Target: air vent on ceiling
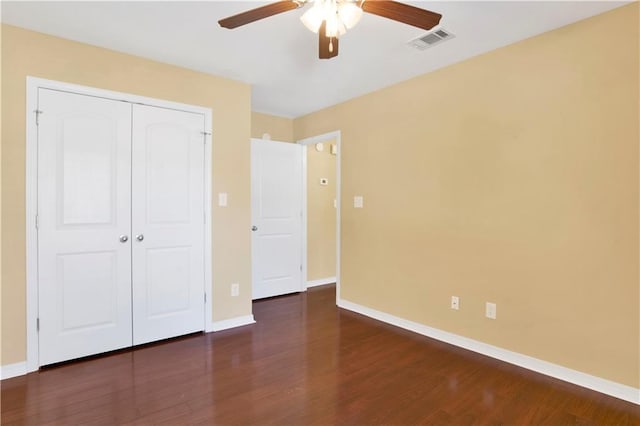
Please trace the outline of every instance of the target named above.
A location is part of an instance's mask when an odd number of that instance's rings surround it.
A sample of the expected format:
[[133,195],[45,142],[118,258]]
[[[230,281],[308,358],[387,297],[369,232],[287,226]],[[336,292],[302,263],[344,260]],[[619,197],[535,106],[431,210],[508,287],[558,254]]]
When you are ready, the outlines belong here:
[[413,47],[420,50],[424,50],[442,42],[451,39],[456,36],[445,29],[441,28],[430,32],[416,39],[410,41],[408,44]]

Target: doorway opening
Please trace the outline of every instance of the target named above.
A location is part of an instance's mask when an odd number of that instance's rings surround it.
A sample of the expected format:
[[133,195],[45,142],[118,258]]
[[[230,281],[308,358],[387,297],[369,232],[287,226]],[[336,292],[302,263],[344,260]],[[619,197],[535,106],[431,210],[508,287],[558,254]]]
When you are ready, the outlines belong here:
[[302,269],[305,288],[332,283],[336,283],[336,300],[340,300],[340,246],[341,172],[341,133],[339,130],[296,141],[303,146],[303,243]]

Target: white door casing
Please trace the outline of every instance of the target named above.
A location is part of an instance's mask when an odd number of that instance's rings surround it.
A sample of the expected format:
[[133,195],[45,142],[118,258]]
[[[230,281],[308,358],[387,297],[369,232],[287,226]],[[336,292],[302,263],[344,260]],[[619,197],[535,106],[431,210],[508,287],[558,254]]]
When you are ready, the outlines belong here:
[[140,344],[189,333],[204,330],[204,189],[204,115],[143,105],[133,105],[132,184],[133,318],[133,344]]
[[39,89],[39,108],[47,112],[40,116],[38,188],[39,276],[40,364],[44,365],[124,347],[131,345],[131,247],[128,240],[121,243],[120,236],[129,239],[130,227],[130,141],[131,105],[116,101],[44,89]]
[[300,145],[281,142],[251,139],[251,176],[252,210],[252,250],[253,299],[275,296],[304,290],[302,279],[302,150]]

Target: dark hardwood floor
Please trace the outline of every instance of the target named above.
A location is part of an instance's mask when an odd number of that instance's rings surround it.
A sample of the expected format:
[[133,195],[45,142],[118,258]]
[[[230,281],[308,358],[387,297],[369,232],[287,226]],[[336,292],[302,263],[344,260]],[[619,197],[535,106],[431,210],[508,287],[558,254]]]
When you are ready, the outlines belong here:
[[401,330],[335,307],[335,290],[333,286],[312,288],[308,292],[256,302],[253,309],[258,324],[212,334],[199,334],[46,369],[24,376],[2,381],[2,424],[127,424],[320,425],[411,425],[415,424],[560,425],[640,425],[640,407],[635,405]]

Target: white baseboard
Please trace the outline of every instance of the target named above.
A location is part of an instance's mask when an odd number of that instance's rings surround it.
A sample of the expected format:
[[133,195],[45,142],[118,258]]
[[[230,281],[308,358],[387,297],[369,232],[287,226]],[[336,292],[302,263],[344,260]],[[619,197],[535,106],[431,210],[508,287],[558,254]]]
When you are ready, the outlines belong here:
[[27,366],[26,362],[18,362],[20,363],[9,364],[0,366],[0,378],[2,380],[18,376],[25,375],[27,372]]
[[342,299],[336,304],[340,307],[372,318],[434,339],[509,363],[589,389],[640,405],[640,389],[629,386],[591,375],[535,358],[441,330],[401,318]]
[[308,281],[306,282],[306,286],[307,288],[324,285],[336,283],[336,277],[334,276],[335,277],[330,277],[314,280]]
[[212,324],[212,331],[220,331],[237,327],[253,324],[256,322],[252,314],[244,316],[218,321],[214,321]]

